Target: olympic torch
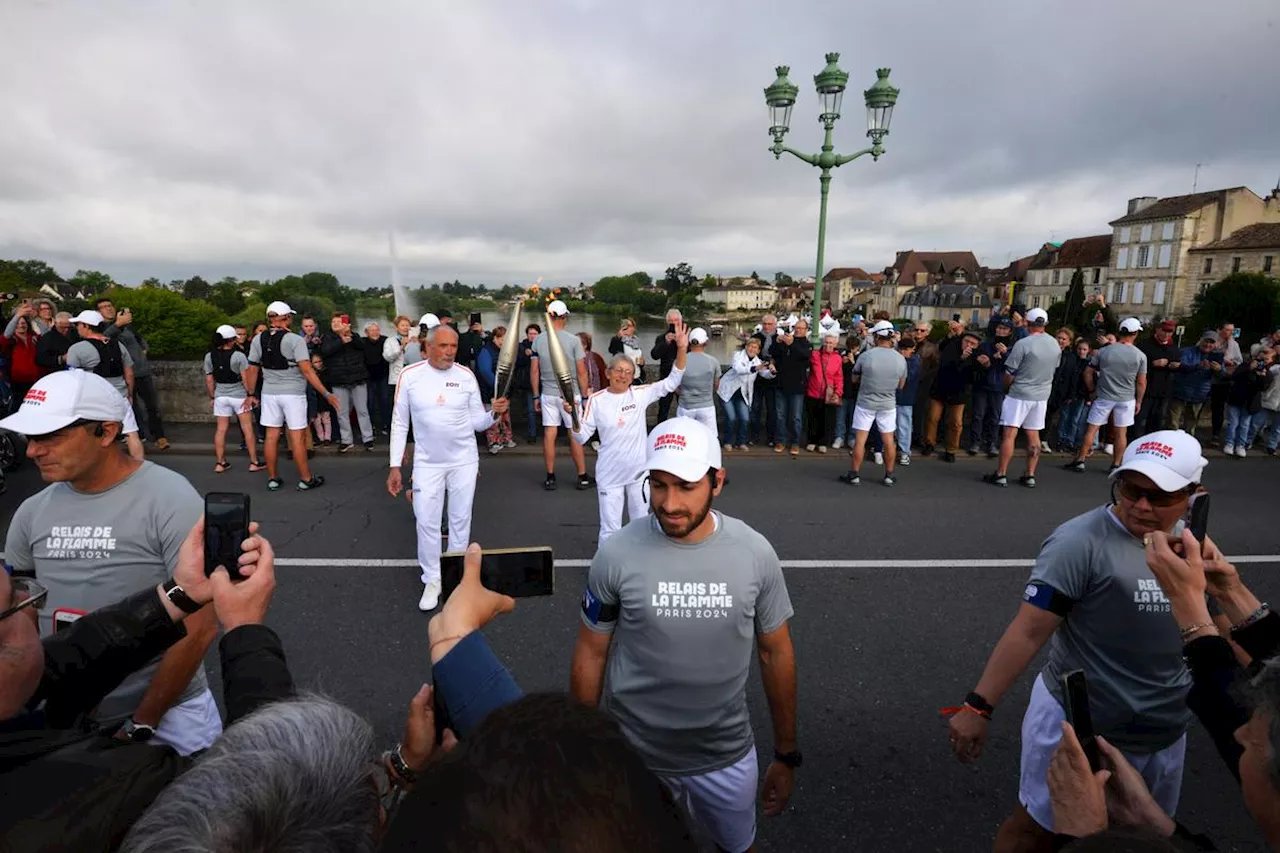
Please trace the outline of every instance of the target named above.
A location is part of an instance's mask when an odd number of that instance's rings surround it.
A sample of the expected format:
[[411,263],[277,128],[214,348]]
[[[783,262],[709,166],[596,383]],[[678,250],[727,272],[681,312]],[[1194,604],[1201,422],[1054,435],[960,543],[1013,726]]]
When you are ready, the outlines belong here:
[[574,391],[572,373],[572,366],[558,337],[558,333],[552,321],[552,316],[548,310],[545,315],[548,343],[551,359],[551,366],[561,393],[562,399],[570,404],[572,409],[572,425],[575,432],[580,429],[580,421],[574,398]]
[[510,389],[514,376],[514,369],[517,359],[517,353],[521,337],[518,333],[522,314],[523,299],[514,304],[504,340],[498,356],[496,371],[495,396],[501,398],[508,397]]

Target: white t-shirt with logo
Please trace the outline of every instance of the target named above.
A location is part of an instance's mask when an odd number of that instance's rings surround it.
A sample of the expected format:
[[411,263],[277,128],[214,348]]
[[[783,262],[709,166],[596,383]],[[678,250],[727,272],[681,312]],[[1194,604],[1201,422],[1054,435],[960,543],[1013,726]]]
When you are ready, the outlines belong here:
[[469,369],[455,364],[444,370],[438,370],[425,360],[405,367],[401,372],[395,393],[390,440],[390,465],[398,468],[403,462],[411,422],[415,439],[414,467],[453,467],[479,462],[475,433],[487,430],[495,422],[492,413],[484,408],[477,378]]
[[586,402],[580,422],[582,429],[571,434],[579,444],[585,444],[595,432],[599,433],[601,445],[596,465],[596,480],[599,488],[608,489],[635,483],[643,478],[646,470],[647,434],[646,410],[652,404],[681,386],[684,372],[674,367],[671,374],[657,383],[630,387],[621,394],[615,394],[607,388],[591,395]]

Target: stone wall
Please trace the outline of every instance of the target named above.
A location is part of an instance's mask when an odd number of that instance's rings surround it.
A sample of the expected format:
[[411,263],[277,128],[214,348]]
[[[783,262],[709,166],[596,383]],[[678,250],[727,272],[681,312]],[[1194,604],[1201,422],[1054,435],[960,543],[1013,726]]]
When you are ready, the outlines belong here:
[[151,361],[151,368],[160,401],[160,407],[165,420],[177,423],[212,423],[214,419],[204,377],[203,363],[194,361]]

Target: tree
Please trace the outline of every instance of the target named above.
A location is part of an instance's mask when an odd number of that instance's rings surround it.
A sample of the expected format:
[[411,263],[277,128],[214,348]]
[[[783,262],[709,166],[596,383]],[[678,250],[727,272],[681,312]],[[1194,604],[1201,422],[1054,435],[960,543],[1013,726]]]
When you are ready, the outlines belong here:
[[20,273],[8,261],[0,261],[0,292],[16,294],[26,287],[26,282]]
[[1280,323],[1280,280],[1261,273],[1234,273],[1209,287],[1195,298],[1187,331],[1193,340],[1205,329],[1216,328],[1226,322],[1233,322],[1240,331],[1241,342],[1253,343]]
[[710,274],[707,274],[702,281],[702,289],[704,290],[717,287],[718,283],[716,277]]
[[196,301],[205,301],[209,300],[212,288],[204,279],[197,275],[189,279],[183,284],[181,292],[186,299]]
[[682,291],[696,287],[697,281],[690,266],[687,262],[681,262],[676,265],[667,269],[661,284],[663,288],[668,294],[673,296]]
[[1077,267],[1072,276],[1069,288],[1065,298],[1066,307],[1064,316],[1068,316],[1074,312],[1078,306],[1082,306],[1085,302],[1084,283],[1084,274],[1082,268]]
[[87,294],[103,294],[114,286],[111,276],[104,272],[80,269],[67,281],[77,289]]
[[750,276],[750,279],[754,281],[758,281],[759,277],[757,272],[753,270]]
[[236,278],[228,276],[222,279],[212,287],[207,300],[225,314],[230,315],[235,315],[244,309],[246,300],[241,294],[242,290],[241,284]]
[[783,272],[779,271],[774,274],[774,282],[777,287],[788,287],[793,286],[794,282],[793,277]]
[[150,277],[141,281],[141,288],[154,289],[162,288],[163,286],[162,282],[157,277]]
[[62,281],[61,276],[49,265],[43,261],[35,259],[26,259],[5,262],[9,268],[16,272],[23,280],[26,289],[37,290],[46,284]]

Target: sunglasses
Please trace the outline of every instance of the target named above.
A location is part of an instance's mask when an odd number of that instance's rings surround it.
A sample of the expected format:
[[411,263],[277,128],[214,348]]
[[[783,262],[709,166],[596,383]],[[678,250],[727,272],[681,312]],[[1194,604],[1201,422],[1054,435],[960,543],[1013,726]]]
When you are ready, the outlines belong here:
[[48,589],[33,579],[24,577],[11,577],[12,600],[17,602],[7,609],[0,613],[0,621],[5,619],[26,608],[31,608],[37,610],[43,609],[48,593]]
[[1190,493],[1190,489],[1184,489],[1173,492],[1167,492],[1157,489],[1145,489],[1121,478],[1117,483],[1117,490],[1120,496],[1130,503],[1136,503],[1144,497],[1152,507],[1169,507],[1187,499]]

